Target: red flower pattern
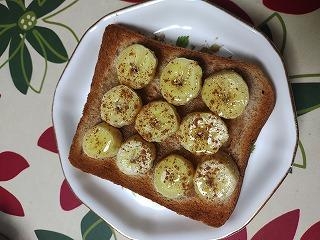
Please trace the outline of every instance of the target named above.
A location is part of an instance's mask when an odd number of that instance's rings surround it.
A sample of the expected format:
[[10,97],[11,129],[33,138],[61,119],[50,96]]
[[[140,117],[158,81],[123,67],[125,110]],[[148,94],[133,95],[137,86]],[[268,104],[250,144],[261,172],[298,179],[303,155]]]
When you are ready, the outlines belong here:
[[301,240],[319,240],[320,238],[320,221],[314,224],[302,235]]
[[294,14],[296,15],[301,14],[305,14],[316,10],[320,8],[320,1],[318,0],[309,0],[305,1],[299,0],[263,0],[263,4],[267,7],[275,11],[290,14]]
[[268,223],[264,226],[253,236],[252,240],[272,240],[276,239],[283,240],[289,240],[294,239],[294,238],[299,220],[300,215],[300,211],[301,210],[298,209],[291,211],[284,214],[276,218]]
[[241,19],[246,22],[252,25],[254,25],[253,21],[252,20],[248,14],[245,11],[232,1],[230,0],[210,0],[212,3],[228,11]]
[[[0,181],[7,181],[12,179],[25,169],[29,167],[28,162],[20,155],[14,152],[9,151],[5,151],[0,153]],[[18,199],[11,193],[4,188],[0,186],[0,211],[11,215],[20,216],[24,216],[24,211],[22,206]]]
[[246,228],[244,228],[239,231],[235,233],[230,236],[223,239],[224,240],[247,240],[247,232]]
[[[62,183],[60,190],[60,205],[63,210],[68,211],[72,210],[76,208],[82,204],[82,203],[75,195],[71,189],[68,183],[65,179]],[[50,126],[42,133],[38,140],[38,146],[39,146],[49,151],[56,153],[58,153],[58,152],[55,135],[54,128],[53,126]]]
[[18,199],[12,194],[2,187],[0,185],[0,211],[1,211],[8,214],[16,216],[25,216],[24,211],[22,206]]
[[71,189],[66,179],[65,179],[62,184],[60,190],[60,204],[63,210],[68,211],[72,210],[72,209],[76,208],[82,204],[82,203],[76,196]]
[[55,153],[58,153],[57,144],[55,138],[54,128],[52,126],[48,128],[41,134],[41,135],[38,140],[38,146],[39,146],[45,149]]

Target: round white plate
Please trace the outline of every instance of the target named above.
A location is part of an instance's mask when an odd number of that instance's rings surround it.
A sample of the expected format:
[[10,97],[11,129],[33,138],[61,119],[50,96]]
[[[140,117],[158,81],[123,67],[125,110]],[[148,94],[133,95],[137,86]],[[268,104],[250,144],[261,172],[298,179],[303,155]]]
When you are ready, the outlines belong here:
[[[204,1],[180,0],[157,0],[136,5],[113,13],[103,18],[88,30],[81,40],[63,74],[59,82],[55,93],[53,105],[53,120],[63,171],[75,194],[91,209],[117,230],[129,238],[161,240],[166,239],[203,239],[222,238],[240,229],[246,225],[265,203],[285,177],[291,166],[296,149],[297,139],[297,125],[283,62],[274,48],[264,36],[241,21],[222,10]],[[239,200],[234,212],[226,224],[219,228],[213,228],[201,223],[179,215],[171,211],[110,182],[80,171],[72,166],[68,160],[69,149],[88,94],[100,46],[102,35],[106,26],[112,23],[119,23],[126,24],[150,33],[164,33],[166,40],[175,41],[178,36],[185,35],[189,36],[190,42],[198,47],[215,43],[223,46],[222,53],[230,52],[236,58],[240,58],[259,63],[270,77],[275,87],[277,98],[275,108],[256,141],[255,148],[249,160]]]

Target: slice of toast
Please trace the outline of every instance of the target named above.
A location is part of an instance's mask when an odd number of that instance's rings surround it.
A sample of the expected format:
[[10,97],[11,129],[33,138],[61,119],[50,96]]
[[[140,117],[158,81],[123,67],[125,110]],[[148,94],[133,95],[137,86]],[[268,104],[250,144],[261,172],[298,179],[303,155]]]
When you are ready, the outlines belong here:
[[[69,157],[70,162],[76,167],[82,170],[113,182],[131,190],[180,214],[205,223],[211,226],[218,227],[224,224],[230,216],[234,209],[240,193],[243,178],[252,147],[261,129],[271,113],[275,103],[275,95],[273,87],[267,76],[257,65],[238,60],[234,60],[166,44],[145,36],[122,25],[113,24],[106,27],[103,37],[98,59],[95,70],[90,92],[83,110],[83,114],[77,128],[72,144]],[[243,114],[235,119],[225,121],[229,131],[229,142],[221,149],[232,156],[238,166],[240,174],[240,180],[235,190],[227,202],[215,203],[199,198],[194,190],[189,196],[175,200],[165,198],[156,191],[153,185],[153,177],[152,170],[146,174],[137,176],[129,176],[119,171],[113,158],[104,160],[97,160],[89,157],[82,151],[82,140],[86,131],[102,121],[100,114],[101,99],[105,92],[119,84],[116,72],[116,59],[121,50],[134,43],[139,43],[152,50],[155,54],[158,60],[157,72],[154,80],[144,88],[136,91],[141,97],[144,105],[153,100],[162,99],[159,87],[159,80],[160,72],[169,61],[177,57],[184,57],[198,61],[203,70],[203,79],[215,72],[225,69],[231,69],[239,73],[247,83],[250,96],[248,104]],[[196,169],[199,158],[181,147],[178,138],[175,134],[160,143],[156,143],[157,155],[155,163],[170,153],[179,153],[193,163]],[[186,105],[176,107],[181,119],[190,112],[199,111],[209,111],[199,96]],[[136,133],[133,124],[121,128],[124,140]]]

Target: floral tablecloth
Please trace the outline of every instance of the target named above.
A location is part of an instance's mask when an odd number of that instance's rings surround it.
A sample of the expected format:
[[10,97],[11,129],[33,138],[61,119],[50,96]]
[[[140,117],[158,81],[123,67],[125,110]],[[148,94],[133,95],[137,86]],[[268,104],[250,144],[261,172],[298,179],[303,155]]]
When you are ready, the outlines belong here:
[[[127,239],[112,228],[80,202],[74,195],[64,177],[57,152],[51,115],[51,107],[55,88],[60,76],[79,40],[86,30],[99,19],[106,14],[139,1],[102,0],[89,1],[83,0],[1,0],[0,5],[0,238],[5,236],[9,239],[51,239],[55,240],[80,239]],[[210,0],[214,3],[226,9],[262,31],[276,44],[284,59],[297,110],[299,129],[299,142],[297,154],[292,167],[292,171],[264,207],[244,229],[228,238],[240,240],[251,239],[301,239],[305,240],[320,239],[320,153],[319,146],[320,132],[320,12],[320,2],[316,0],[300,1],[278,0]]]

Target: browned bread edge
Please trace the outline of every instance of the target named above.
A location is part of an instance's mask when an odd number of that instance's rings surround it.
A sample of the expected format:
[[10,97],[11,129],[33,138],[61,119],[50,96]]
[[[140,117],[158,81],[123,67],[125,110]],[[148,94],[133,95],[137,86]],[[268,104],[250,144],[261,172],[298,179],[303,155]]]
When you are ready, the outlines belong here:
[[[69,159],[72,165],[84,171],[116,183],[156,202],[180,214],[205,223],[211,226],[218,227],[224,224],[230,216],[234,209],[239,196],[245,171],[252,147],[261,130],[271,113],[275,103],[275,92],[269,79],[259,66],[251,63],[226,58],[165,44],[138,33],[124,26],[115,24],[107,26],[102,38],[102,42],[89,94],[70,149]],[[233,69],[243,76],[249,87],[250,99],[245,111],[241,116],[233,120],[226,120],[229,129],[230,139],[228,144],[221,149],[231,155],[237,164],[241,177],[236,190],[227,202],[216,203],[198,198],[194,192],[186,198],[175,200],[170,200],[163,197],[155,191],[152,182],[152,170],[144,176],[134,177],[127,176],[119,171],[115,163],[114,159],[98,160],[93,159],[84,154],[82,150],[82,139],[85,132],[90,128],[102,121],[100,117],[100,105],[103,94],[118,83],[115,67],[115,58],[123,48],[134,43],[140,43],[154,51],[159,61],[158,72],[171,60],[176,57],[187,57],[198,61],[202,68],[204,78],[217,71],[224,69]],[[177,136],[173,135],[162,143],[157,145],[157,161],[171,152],[177,152],[191,160],[195,167],[199,159],[180,147]],[[158,73],[155,80],[144,89],[137,91],[142,97],[144,103],[157,99],[161,99],[159,92]],[[199,97],[183,107],[176,107],[181,117],[192,111],[209,111]],[[134,126],[128,126],[121,129],[125,139],[135,133]]]

